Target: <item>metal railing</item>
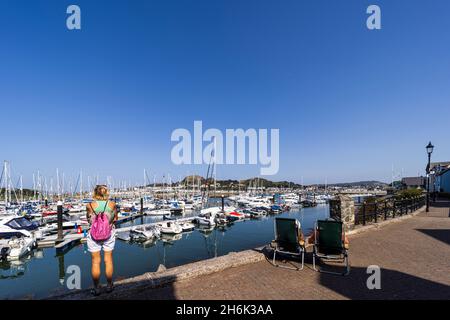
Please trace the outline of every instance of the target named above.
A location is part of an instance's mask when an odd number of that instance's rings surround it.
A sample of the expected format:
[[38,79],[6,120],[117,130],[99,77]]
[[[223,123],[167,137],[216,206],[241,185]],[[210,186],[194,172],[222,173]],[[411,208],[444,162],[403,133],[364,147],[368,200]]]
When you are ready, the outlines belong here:
[[379,221],[390,219],[408,214],[413,212],[424,206],[426,203],[426,197],[424,196],[405,199],[398,199],[392,198],[380,200],[374,199],[373,201],[355,205],[355,225],[365,225],[368,223],[376,223]]

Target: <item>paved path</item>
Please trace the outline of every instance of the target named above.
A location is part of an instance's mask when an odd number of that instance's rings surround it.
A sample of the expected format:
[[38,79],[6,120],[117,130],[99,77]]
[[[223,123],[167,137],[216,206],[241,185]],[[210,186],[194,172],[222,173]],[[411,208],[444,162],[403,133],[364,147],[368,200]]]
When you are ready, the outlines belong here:
[[[295,271],[274,267],[266,260],[229,269],[213,274],[176,282],[161,288],[151,289],[142,288],[115,295],[101,295],[105,299],[450,299],[450,202],[438,202],[429,213],[421,213],[403,220],[390,223],[378,228],[350,236],[350,260],[352,268],[349,276],[345,277],[319,273],[311,270],[311,260],[307,254],[305,270]],[[366,285],[367,275],[366,268],[370,265],[378,265],[381,269],[381,290],[369,290]]]

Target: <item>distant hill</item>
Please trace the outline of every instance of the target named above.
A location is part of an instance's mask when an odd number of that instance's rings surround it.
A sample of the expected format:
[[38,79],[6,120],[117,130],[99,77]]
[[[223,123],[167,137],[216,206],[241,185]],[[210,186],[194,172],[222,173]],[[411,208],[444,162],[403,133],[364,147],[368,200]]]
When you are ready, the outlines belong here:
[[349,182],[342,183],[328,184],[328,186],[345,187],[355,187],[359,186],[364,187],[384,187],[388,186],[388,184],[383,182],[372,180],[368,181],[365,181]]
[[[243,187],[262,187],[266,188],[275,187],[288,187],[297,188],[301,186],[293,182],[285,181],[280,181],[276,182],[272,181],[262,178],[250,178],[252,179],[239,180],[241,181],[231,179],[225,180],[217,180],[217,184],[223,187],[229,188],[230,187],[234,187],[238,188],[239,184]],[[192,185],[192,180],[196,185],[200,181],[202,184],[206,182],[206,179],[198,175],[192,176],[193,175],[185,177],[182,181],[182,184]],[[208,179],[209,183],[213,182],[212,178]]]
[[[26,198],[34,196],[34,191],[30,189],[23,189],[23,194]],[[11,191],[11,194],[14,200],[15,200],[15,195],[17,195],[17,197],[20,197],[20,190],[16,189],[15,191]],[[5,190],[4,188],[1,188],[0,191],[0,199],[4,198]]]
[[196,175],[189,175],[191,176],[187,176],[180,182],[183,184],[192,185],[192,183],[196,184],[200,181],[201,184],[205,182],[205,179],[203,177]]
[[[230,179],[226,180],[217,180],[217,184],[221,187],[230,188],[237,188],[239,185],[243,188],[252,187],[275,188],[301,188],[302,186],[298,183],[287,181],[273,181],[263,178],[254,177],[256,178],[245,179],[243,180],[234,180]],[[385,187],[389,184],[379,181],[371,180],[369,181],[363,181],[351,182],[328,184],[327,187],[362,187],[366,188]],[[200,180],[201,185],[202,184],[206,183],[206,179],[200,176],[196,175],[191,175],[186,177],[182,180],[182,184],[188,185],[192,185],[192,182],[197,185]],[[314,184],[310,186],[315,186],[320,188],[324,188],[326,186],[323,184]],[[213,179],[211,177],[208,182],[211,184],[213,183]]]

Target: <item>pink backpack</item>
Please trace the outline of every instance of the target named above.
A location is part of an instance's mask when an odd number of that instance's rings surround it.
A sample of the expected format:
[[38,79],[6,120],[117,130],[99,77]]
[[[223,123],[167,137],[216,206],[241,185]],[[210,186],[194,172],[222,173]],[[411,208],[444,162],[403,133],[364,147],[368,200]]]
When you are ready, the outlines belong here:
[[[94,220],[91,226],[90,233],[91,236],[93,240],[98,241],[105,241],[109,239],[111,237],[112,227],[109,221],[108,217],[105,213],[108,203],[108,201],[107,201],[104,208],[103,212],[99,213],[96,214],[94,210],[93,210],[95,215]],[[92,204],[91,207],[92,209]]]

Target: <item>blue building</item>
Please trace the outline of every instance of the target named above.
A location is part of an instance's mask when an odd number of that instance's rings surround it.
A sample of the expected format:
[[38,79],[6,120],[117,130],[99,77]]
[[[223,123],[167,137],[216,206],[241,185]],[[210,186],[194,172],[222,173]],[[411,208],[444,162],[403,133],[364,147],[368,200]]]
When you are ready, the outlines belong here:
[[437,176],[436,174],[436,180],[435,182],[436,190],[440,192],[450,193],[450,169],[446,169],[438,174]]

